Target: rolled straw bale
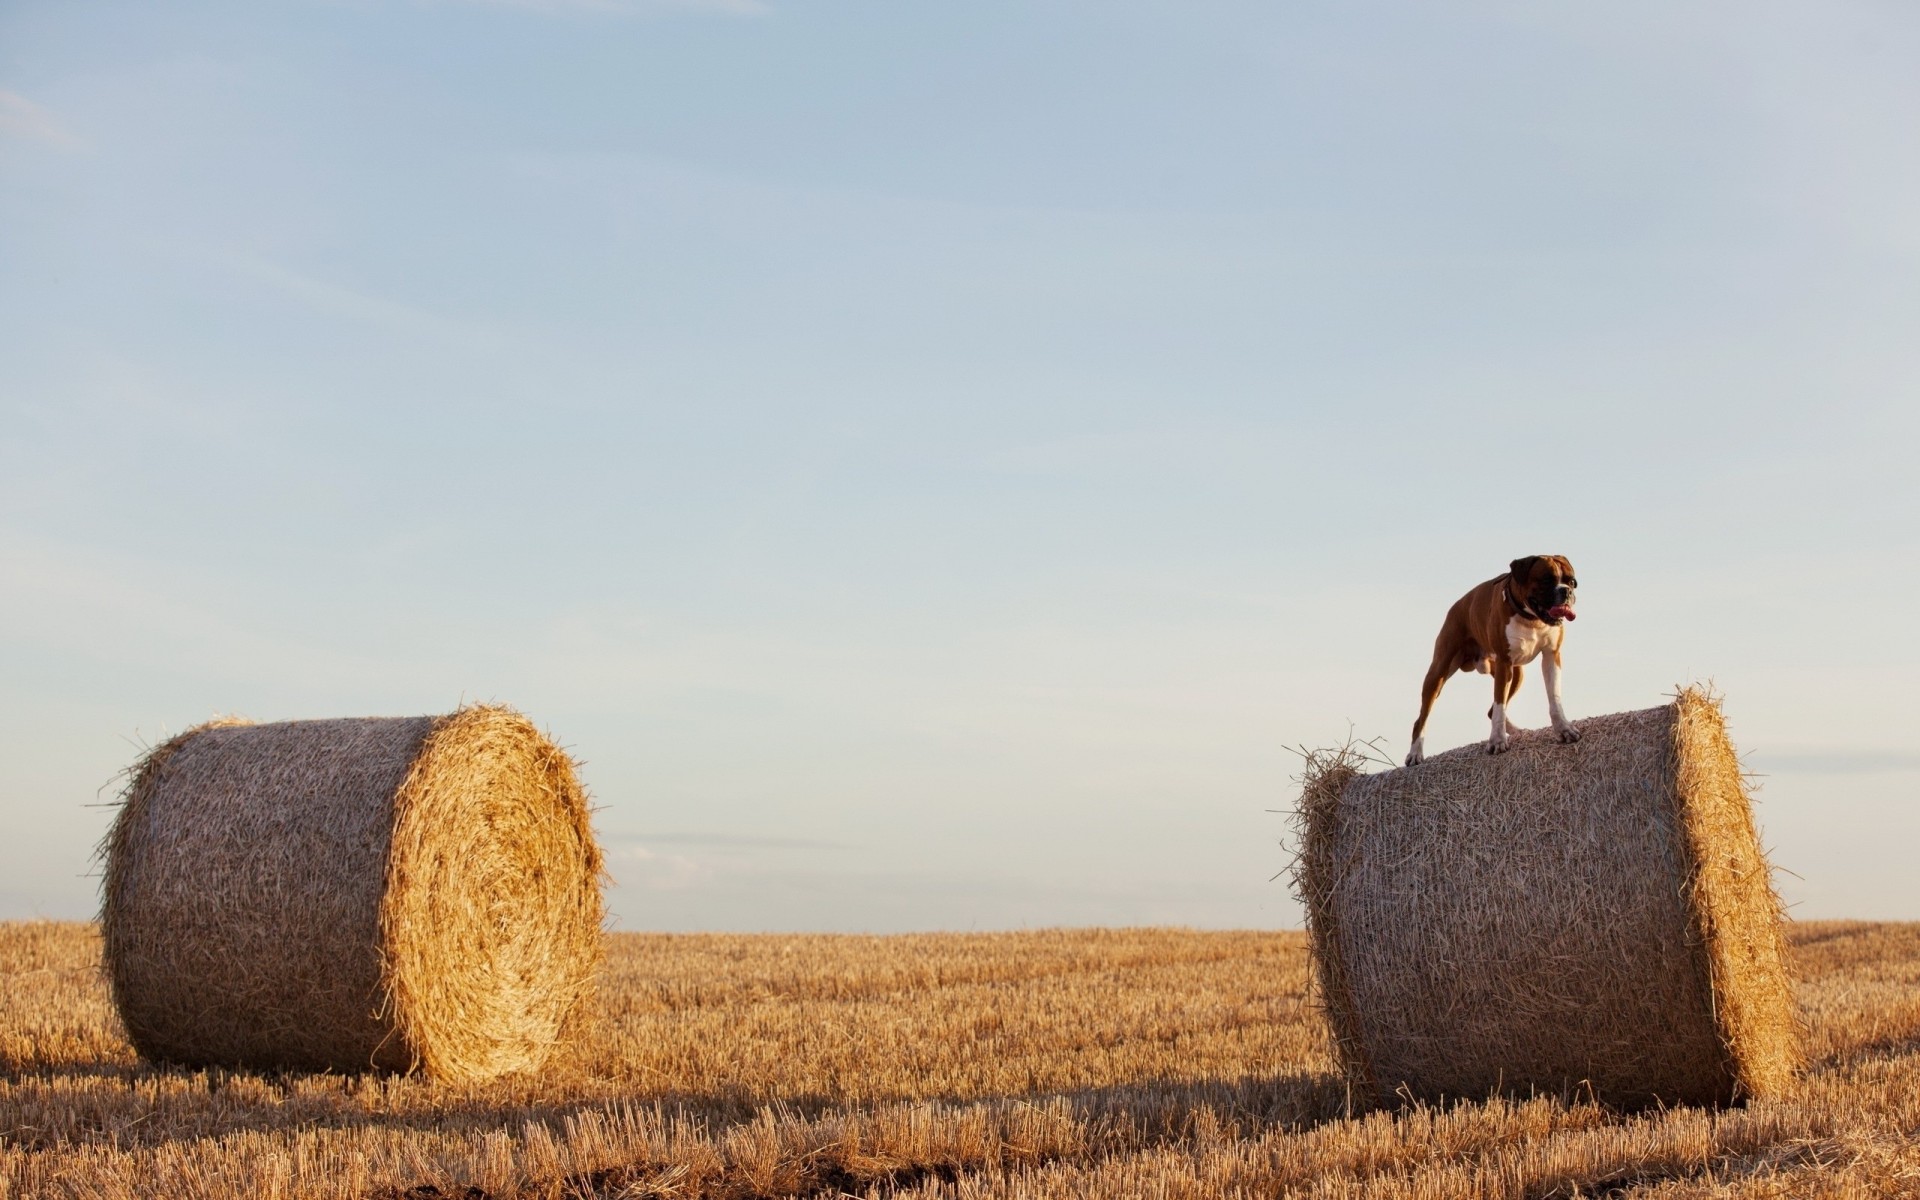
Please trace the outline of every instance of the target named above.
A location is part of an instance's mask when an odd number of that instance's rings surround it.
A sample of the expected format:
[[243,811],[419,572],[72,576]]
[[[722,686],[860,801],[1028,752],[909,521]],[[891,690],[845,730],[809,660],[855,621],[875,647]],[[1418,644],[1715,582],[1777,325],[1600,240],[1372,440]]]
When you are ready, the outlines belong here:
[[1406,768],[1365,775],[1353,748],[1311,754],[1303,782],[1296,888],[1306,908],[1320,993],[1345,1067],[1358,1086],[1380,1098],[1484,1098],[1492,1092],[1586,1094],[1615,1105],[1722,1103],[1780,1092],[1798,1069],[1799,1039],[1786,964],[1780,907],[1755,829],[1740,768],[1716,699],[1689,688],[1664,707],[1587,719],[1580,742],[1566,746],[1547,730],[1521,734],[1503,756],[1472,744]]
[[158,745],[131,769],[123,805],[105,842],[102,924],[112,994],[133,1045],[148,1059],[185,1064],[426,1072],[462,1082],[538,1067],[578,1017],[592,985],[601,947],[600,853],[590,830],[588,802],[567,755],[510,708],[476,706],[436,717],[209,723]]

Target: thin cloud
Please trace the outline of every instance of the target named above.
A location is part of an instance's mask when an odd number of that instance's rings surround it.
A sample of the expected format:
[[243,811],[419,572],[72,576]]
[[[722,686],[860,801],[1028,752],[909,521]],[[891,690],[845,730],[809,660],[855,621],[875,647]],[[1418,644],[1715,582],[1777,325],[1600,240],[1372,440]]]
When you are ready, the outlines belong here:
[[269,261],[243,255],[216,253],[212,257],[231,271],[329,315],[366,323],[403,335],[436,339],[474,347],[492,345],[494,340],[481,331],[415,307],[306,276]]
[[1845,751],[1756,755],[1751,762],[1756,772],[1845,775],[1879,773],[1894,773],[1920,771],[1920,753],[1884,750]]
[[702,10],[740,16],[758,16],[772,13],[772,5],[761,0],[652,0],[639,8]]
[[15,615],[45,646],[60,647],[79,661],[111,661],[123,668],[173,670],[182,661],[197,661],[205,670],[231,672],[234,678],[300,678],[316,688],[349,680],[395,687],[407,683],[407,667],[379,654],[351,652],[286,633],[222,594],[217,577],[191,578],[148,557],[87,551],[0,524],[0,559],[12,568],[0,581],[0,607]]
[[14,92],[0,89],[0,135],[50,145],[63,150],[79,150],[81,143],[49,110]]
[[625,833],[604,836],[609,846],[607,861],[616,885],[654,893],[709,890],[731,879],[765,876],[768,865],[751,852],[761,850],[815,850],[844,848],[841,844],[804,838],[681,831],[637,834]]
[[762,0],[459,0],[464,3],[550,14],[601,14],[615,16],[678,11],[711,13],[728,16],[761,16],[772,12],[772,6]]
[[1276,437],[1271,429],[1254,426],[1231,428],[1178,426],[1079,435],[1050,441],[1002,447],[974,460],[972,466],[991,473],[1024,476],[1070,478],[1115,478],[1146,471],[1177,472],[1211,478],[1227,473],[1269,470],[1276,448]]
[[616,884],[637,887],[649,891],[676,891],[701,886],[714,875],[714,866],[684,855],[656,852],[643,845],[632,845],[616,849],[609,857]]
[[663,832],[623,835],[613,835],[619,839],[638,842],[734,849],[839,850],[853,848],[847,843],[835,841],[790,837],[732,834],[713,832]]

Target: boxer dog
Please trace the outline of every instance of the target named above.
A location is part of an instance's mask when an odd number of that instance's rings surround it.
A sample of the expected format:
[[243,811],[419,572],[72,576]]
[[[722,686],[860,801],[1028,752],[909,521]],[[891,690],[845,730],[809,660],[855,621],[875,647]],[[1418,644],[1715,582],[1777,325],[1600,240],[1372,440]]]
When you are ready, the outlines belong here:
[[1521,684],[1524,666],[1538,657],[1541,661],[1551,722],[1562,742],[1576,742],[1581,734],[1565,719],[1560,690],[1561,647],[1565,631],[1563,623],[1574,620],[1575,572],[1567,557],[1537,554],[1512,561],[1509,573],[1474,587],[1449,609],[1436,642],[1433,659],[1422,685],[1419,715],[1414,724],[1406,766],[1416,765],[1424,759],[1423,730],[1434,702],[1451,673],[1473,671],[1494,676],[1489,753],[1504,752],[1517,729],[1507,718],[1507,705]]

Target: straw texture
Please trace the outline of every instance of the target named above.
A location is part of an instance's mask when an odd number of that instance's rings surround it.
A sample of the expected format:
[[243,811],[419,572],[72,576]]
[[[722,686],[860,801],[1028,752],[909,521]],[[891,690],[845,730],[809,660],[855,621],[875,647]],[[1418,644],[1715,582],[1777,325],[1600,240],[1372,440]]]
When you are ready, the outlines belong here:
[[457,1082],[536,1068],[575,1022],[589,993],[601,946],[600,854],[590,829],[588,802],[566,754],[510,708],[476,706],[442,717],[340,719],[259,724],[217,720],[158,745],[130,771],[124,802],[105,842],[102,926],[113,997],[134,1046],[149,1059],[183,1064],[339,1070],[416,1070]]
[[1536,1092],[1589,1094],[1614,1105],[1721,1103],[1780,1092],[1798,1070],[1799,1038],[1786,966],[1782,920],[1737,760],[1716,701],[1690,688],[1661,708],[1587,719],[1579,743],[1561,744],[1550,730],[1521,734],[1504,756],[1469,745],[1408,768],[1363,775],[1364,758],[1352,747],[1311,754],[1302,780],[1301,847],[1294,883],[1307,912],[1320,991],[1342,1059],[1357,1084],[1384,1100]]

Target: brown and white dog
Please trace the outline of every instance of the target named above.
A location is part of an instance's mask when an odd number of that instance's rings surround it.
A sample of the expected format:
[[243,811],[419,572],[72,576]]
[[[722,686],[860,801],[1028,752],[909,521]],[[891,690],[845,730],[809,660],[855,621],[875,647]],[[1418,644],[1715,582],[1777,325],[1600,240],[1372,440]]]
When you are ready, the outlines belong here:
[[1563,622],[1574,620],[1576,577],[1571,562],[1561,555],[1527,556],[1511,562],[1509,573],[1476,586],[1449,609],[1435,644],[1434,657],[1422,684],[1420,713],[1413,726],[1408,767],[1424,760],[1423,730],[1433,704],[1449,676],[1456,671],[1490,673],[1494,678],[1489,753],[1504,752],[1517,729],[1507,718],[1507,705],[1521,684],[1524,666],[1539,657],[1542,665],[1551,722],[1563,742],[1577,741],[1580,733],[1566,720],[1560,690],[1561,648],[1565,631]]

